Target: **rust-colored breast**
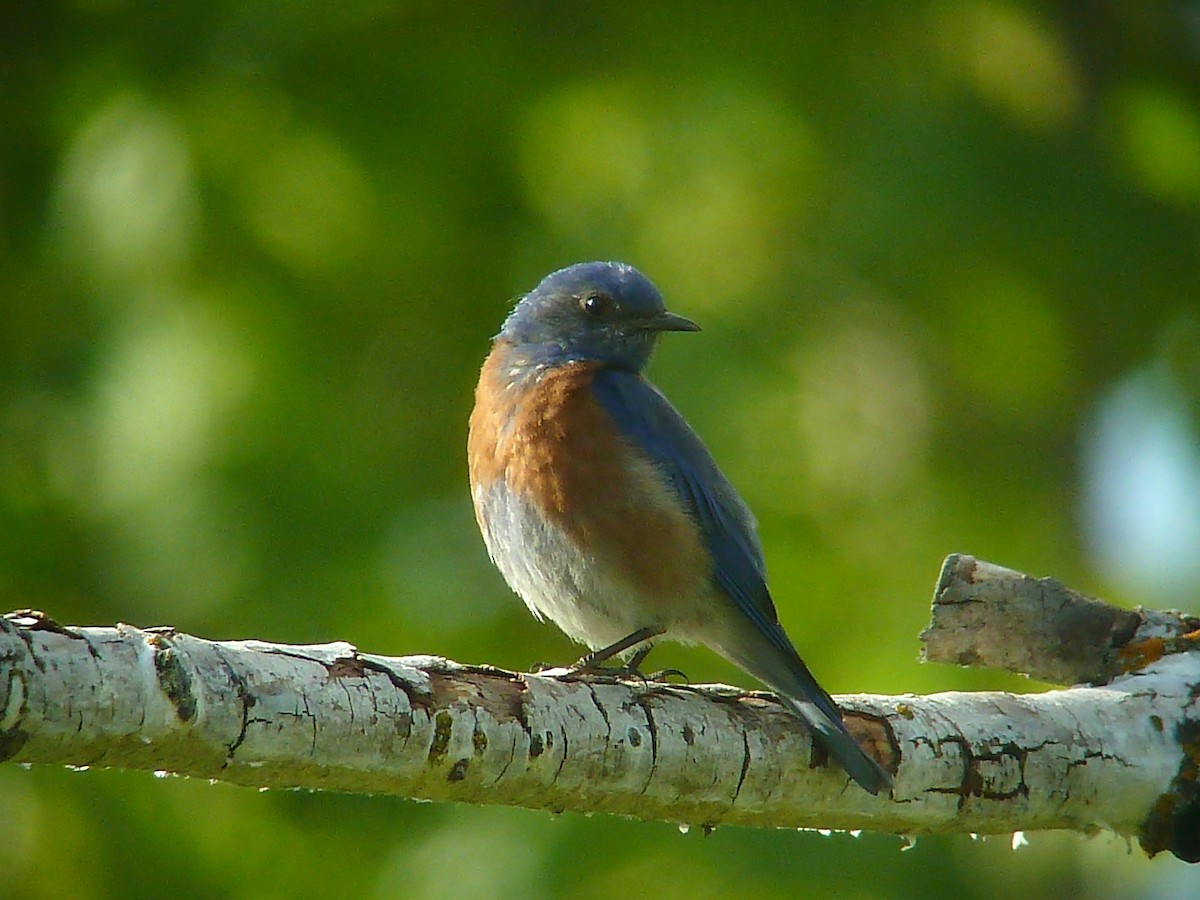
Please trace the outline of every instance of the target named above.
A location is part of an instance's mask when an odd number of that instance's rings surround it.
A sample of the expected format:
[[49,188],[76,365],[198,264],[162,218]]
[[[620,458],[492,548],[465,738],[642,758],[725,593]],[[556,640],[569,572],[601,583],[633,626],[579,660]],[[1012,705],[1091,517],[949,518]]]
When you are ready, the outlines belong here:
[[493,352],[482,370],[470,426],[468,449],[472,487],[487,486],[502,478],[507,489],[534,504],[550,523],[562,528],[596,564],[613,566],[634,586],[661,597],[677,596],[708,580],[712,568],[697,525],[649,457],[621,436],[608,413],[596,403],[590,383],[599,363],[578,362],[548,369],[524,388],[508,387],[502,352]]

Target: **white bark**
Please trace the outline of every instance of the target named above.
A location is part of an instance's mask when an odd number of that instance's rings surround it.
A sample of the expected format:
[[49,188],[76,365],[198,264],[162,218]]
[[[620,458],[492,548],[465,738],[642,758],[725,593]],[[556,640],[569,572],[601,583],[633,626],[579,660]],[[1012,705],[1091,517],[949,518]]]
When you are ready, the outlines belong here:
[[[849,725],[896,774],[893,796],[873,797],[854,787],[837,767],[811,764],[812,748],[803,726],[767,696],[718,686],[687,686],[608,680],[570,681],[459,664],[432,657],[383,658],[358,653],[345,643],[300,648],[254,641],[212,642],[172,632],[117,628],[62,628],[37,616],[14,614],[0,621],[0,760],[164,771],[249,785],[386,793],[418,798],[626,815],[708,826],[722,824],[876,830],[899,833],[990,833],[1059,828],[1152,836],[1147,850],[1175,849],[1180,781],[1187,756],[1182,745],[1200,717],[1200,660],[1196,653],[1178,653],[1100,688],[1084,687],[1025,696],[996,693],[950,693],[921,697],[839,697]],[[1178,798],[1164,817],[1163,798]]]

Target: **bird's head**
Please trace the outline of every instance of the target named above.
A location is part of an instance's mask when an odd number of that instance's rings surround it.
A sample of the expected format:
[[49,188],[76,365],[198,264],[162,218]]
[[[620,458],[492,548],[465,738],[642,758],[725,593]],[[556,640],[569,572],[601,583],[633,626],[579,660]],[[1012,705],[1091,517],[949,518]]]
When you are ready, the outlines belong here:
[[665,331],[699,331],[699,326],[685,317],[667,311],[660,293],[644,275],[627,264],[612,262],[590,262],[573,265],[546,276],[535,289],[521,299],[506,320],[498,338],[509,341],[532,362],[554,364],[583,360],[593,360],[637,372],[647,364],[659,334]]

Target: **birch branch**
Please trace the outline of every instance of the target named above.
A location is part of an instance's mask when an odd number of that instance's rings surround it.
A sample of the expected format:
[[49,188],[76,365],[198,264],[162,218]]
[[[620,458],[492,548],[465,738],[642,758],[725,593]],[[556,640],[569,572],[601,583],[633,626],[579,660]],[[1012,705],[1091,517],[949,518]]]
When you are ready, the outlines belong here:
[[212,642],[165,629],[63,627],[27,610],[0,619],[0,760],[152,770],[271,788],[297,787],[580,812],[603,812],[711,827],[723,824],[873,830],[903,834],[1012,832],[1044,829],[1107,830],[1138,836],[1148,854],[1167,849],[1192,862],[1200,857],[1196,765],[1200,755],[1200,656],[1177,637],[1156,660],[1142,659],[1105,685],[1022,695],[988,692],[885,697],[839,696],[849,727],[896,776],[893,796],[873,797],[857,788],[813,746],[803,726],[768,695],[716,685],[691,686],[605,679],[567,681],[426,657],[389,658],[360,653],[347,643],[300,647],[253,641]]

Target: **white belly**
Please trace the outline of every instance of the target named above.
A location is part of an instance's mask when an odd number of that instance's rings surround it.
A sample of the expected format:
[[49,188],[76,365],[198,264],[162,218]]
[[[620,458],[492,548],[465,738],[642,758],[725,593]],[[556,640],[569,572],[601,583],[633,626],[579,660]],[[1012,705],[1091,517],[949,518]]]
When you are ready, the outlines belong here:
[[483,534],[489,553],[508,583],[538,619],[548,619],[575,640],[594,649],[609,645],[642,628],[666,630],[676,623],[665,622],[652,606],[641,601],[637,589],[611,574],[615,569],[583,554],[561,528],[547,522],[530,505],[495,484],[487,489],[476,487],[474,499],[482,514]]

